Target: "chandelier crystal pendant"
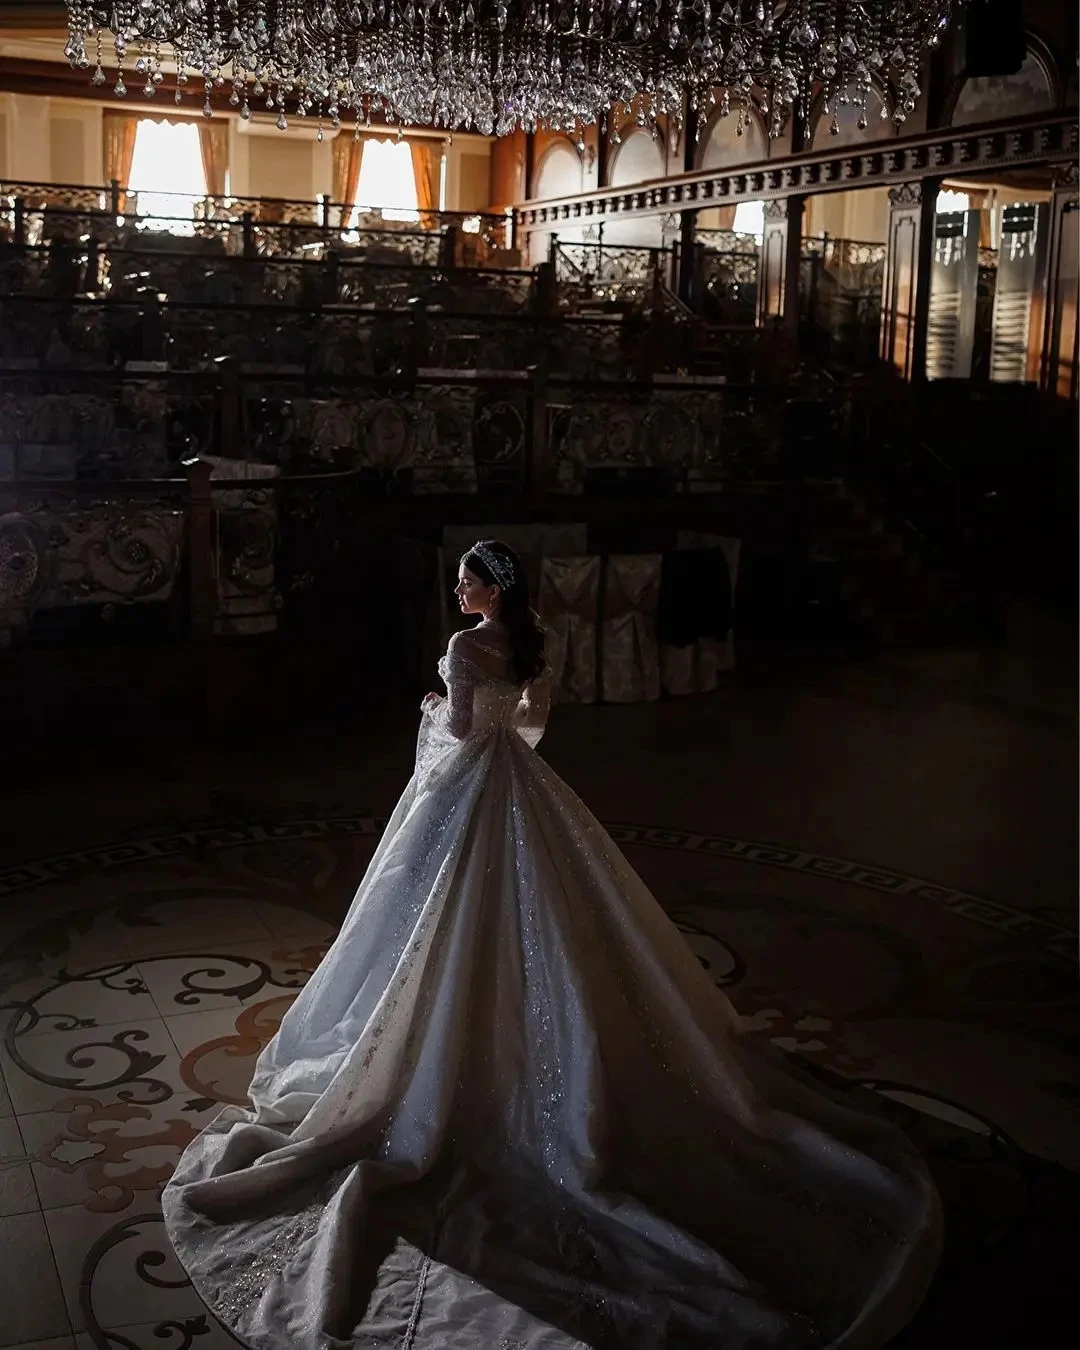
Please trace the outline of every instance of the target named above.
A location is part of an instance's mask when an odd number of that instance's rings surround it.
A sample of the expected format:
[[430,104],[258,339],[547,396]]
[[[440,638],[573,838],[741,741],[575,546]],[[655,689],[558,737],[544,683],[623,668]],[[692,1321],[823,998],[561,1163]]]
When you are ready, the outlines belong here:
[[919,98],[919,64],[927,49],[938,45],[960,0],[597,0],[66,0],[69,17],[68,58],[74,67],[91,70],[94,85],[107,83],[106,64],[115,68],[115,93],[126,93],[125,77],[139,81],[148,98],[166,81],[165,68],[175,66],[175,99],[191,81],[204,94],[204,115],[213,115],[212,98],[221,89],[244,118],[263,103],[284,130],[291,115],[405,126],[430,126],[501,135],[544,127],[581,138],[584,126],[629,117],[655,132],[657,119],[667,115],[680,124],[688,95],[703,121],[712,105],[744,115],[752,101],[775,137],[794,106],[804,118],[820,94],[834,130],[839,106],[855,105],[864,127],[872,88],[881,96],[883,118],[903,123]]

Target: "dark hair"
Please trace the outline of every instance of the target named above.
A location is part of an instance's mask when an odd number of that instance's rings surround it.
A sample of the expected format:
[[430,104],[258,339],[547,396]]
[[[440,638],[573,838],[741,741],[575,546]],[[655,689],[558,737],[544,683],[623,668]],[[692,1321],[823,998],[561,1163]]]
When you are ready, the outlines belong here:
[[[539,617],[530,605],[528,581],[519,556],[506,544],[497,540],[482,540],[462,556],[461,563],[487,585],[500,586],[498,619],[508,630],[511,643],[511,663],[516,679],[522,683],[536,678],[545,669],[544,634]],[[481,546],[498,559],[498,570],[504,574],[502,580],[474,549]],[[514,580],[508,585],[503,583],[511,576]]]

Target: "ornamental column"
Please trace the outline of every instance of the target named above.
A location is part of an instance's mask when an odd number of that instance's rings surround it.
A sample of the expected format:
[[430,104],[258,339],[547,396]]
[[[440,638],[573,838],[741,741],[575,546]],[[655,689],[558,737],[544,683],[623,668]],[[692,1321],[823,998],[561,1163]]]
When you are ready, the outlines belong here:
[[907,381],[921,381],[926,377],[926,355],[935,208],[940,182],[937,178],[901,184],[889,191],[890,209],[882,298],[879,354]]
[[[680,299],[685,303],[692,303],[696,266],[696,235],[697,209],[690,210],[684,209],[680,214],[679,257],[678,277],[673,280]],[[687,174],[696,168],[698,115],[697,106],[692,96],[688,93],[685,98],[685,111],[682,136],[682,171]]]
[[524,183],[524,197],[527,201],[534,196],[536,170],[535,155],[535,134],[527,131],[524,135],[525,140],[524,151],[524,167],[523,171]]
[[1078,167],[1075,162],[1055,168],[1050,209],[1050,227],[1047,251],[1046,286],[1046,311],[1039,387],[1059,397],[1076,400],[1078,395],[1077,362],[1080,351],[1078,336],[1078,279],[1080,275],[1080,187]]
[[758,324],[781,319],[783,328],[793,336],[798,333],[799,281],[802,225],[805,199],[801,194],[765,201],[763,234],[758,271]]

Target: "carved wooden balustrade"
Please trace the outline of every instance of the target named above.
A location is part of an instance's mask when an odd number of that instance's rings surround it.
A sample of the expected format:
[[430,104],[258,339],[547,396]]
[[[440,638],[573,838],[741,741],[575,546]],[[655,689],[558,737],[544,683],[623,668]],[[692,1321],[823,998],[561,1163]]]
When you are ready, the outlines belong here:
[[937,130],[904,138],[902,142],[812,151],[737,166],[689,172],[630,186],[604,188],[563,198],[524,202],[515,209],[515,223],[520,235],[538,229],[557,231],[561,222],[578,223],[662,214],[749,201],[780,199],[793,195],[848,190],[862,186],[892,186],[907,182],[1020,165],[1075,162],[1080,136],[1075,113],[1043,113],[1002,123]]

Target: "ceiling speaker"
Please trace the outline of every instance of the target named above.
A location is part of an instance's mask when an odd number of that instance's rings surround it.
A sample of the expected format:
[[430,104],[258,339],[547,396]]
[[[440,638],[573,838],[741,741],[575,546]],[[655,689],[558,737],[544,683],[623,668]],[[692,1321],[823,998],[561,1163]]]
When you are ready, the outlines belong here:
[[1017,73],[1023,64],[1027,49],[1022,0],[973,0],[966,8],[966,36],[965,73],[967,77],[1005,76]]

